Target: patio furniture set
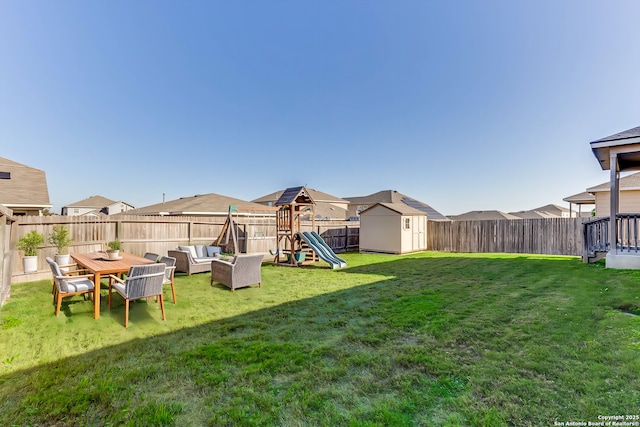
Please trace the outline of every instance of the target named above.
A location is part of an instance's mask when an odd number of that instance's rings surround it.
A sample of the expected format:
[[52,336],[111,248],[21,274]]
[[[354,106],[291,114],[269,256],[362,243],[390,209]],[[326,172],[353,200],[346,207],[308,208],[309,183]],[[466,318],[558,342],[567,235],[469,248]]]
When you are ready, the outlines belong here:
[[52,294],[56,308],[55,315],[59,315],[63,298],[76,295],[91,296],[94,302],[94,319],[100,318],[100,281],[103,276],[108,276],[108,306],[110,310],[113,290],[125,300],[125,327],[128,328],[129,302],[138,299],[155,297],[159,302],[163,320],[165,320],[163,293],[163,285],[170,285],[174,304],[176,304],[176,297],[174,277],[176,271],[189,275],[198,272],[211,271],[211,283],[218,282],[233,290],[255,284],[261,285],[260,269],[263,257],[261,254],[239,255],[228,261],[221,259],[219,247],[180,246],[177,250],[168,250],[168,256],[161,256],[148,252],[142,257],[120,251],[121,258],[114,260],[108,258],[104,252],[97,252],[86,254],[70,254],[75,263],[68,265],[59,265],[49,257],[45,260],[50,266],[53,276]]
[[180,246],[175,250],[168,250],[168,256],[176,258],[176,271],[185,273],[189,275],[201,272],[211,272],[211,278],[210,283],[218,282],[228,287],[232,290],[256,284],[261,288],[261,276],[260,269],[264,256],[260,254],[253,254],[233,256],[227,260],[223,259],[220,248],[215,246],[197,245]]

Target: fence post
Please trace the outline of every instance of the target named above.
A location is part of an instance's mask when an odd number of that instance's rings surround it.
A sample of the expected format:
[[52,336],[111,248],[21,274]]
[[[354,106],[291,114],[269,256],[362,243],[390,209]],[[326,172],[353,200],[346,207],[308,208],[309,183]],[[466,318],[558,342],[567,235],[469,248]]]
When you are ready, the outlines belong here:
[[589,258],[588,254],[589,244],[589,238],[588,227],[587,223],[583,223],[582,226],[583,239],[582,252],[582,261],[587,264]]
[[349,230],[348,225],[345,225],[345,234],[344,247],[344,251],[347,252],[348,250],[348,246]]

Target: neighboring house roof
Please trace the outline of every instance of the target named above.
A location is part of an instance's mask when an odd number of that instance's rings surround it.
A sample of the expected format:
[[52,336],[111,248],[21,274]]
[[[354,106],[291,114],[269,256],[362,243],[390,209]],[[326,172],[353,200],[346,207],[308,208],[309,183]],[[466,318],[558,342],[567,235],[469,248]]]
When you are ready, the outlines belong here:
[[82,210],[90,209],[87,211],[82,213],[83,216],[100,216],[111,213],[111,210],[117,205],[122,204],[128,207],[128,209],[133,209],[133,206],[125,202],[117,202],[102,196],[96,195],[70,204],[63,207],[62,212],[65,215],[65,209],[67,215],[74,210],[84,209]]
[[547,204],[549,205],[542,206],[537,208],[531,209],[532,211],[545,212],[558,216],[562,216],[563,213],[568,213],[570,209],[554,204]]
[[509,214],[517,217],[523,219],[549,218],[557,218],[560,216],[549,212],[536,210],[527,210],[529,211],[510,212]]
[[109,199],[102,196],[97,195],[64,206],[68,208],[70,207],[77,208],[92,208],[101,209],[112,204],[117,203],[117,202]]
[[346,219],[348,211],[346,209],[326,203],[321,203],[314,206],[314,211],[316,219],[329,219],[342,220]]
[[18,207],[51,208],[45,171],[38,169],[0,157],[0,204],[9,208]]
[[83,215],[84,216],[92,216],[101,217],[106,216],[106,213],[104,212],[100,209],[93,209],[93,210],[85,212]]
[[379,202],[381,203],[376,203],[361,212],[361,215],[369,211],[373,208],[377,206],[381,206],[398,213],[402,215],[414,215],[428,216],[425,212],[414,208],[409,206],[402,202],[398,203],[391,203]]
[[[349,201],[311,188],[307,188],[308,193],[313,200],[317,203],[325,202],[328,203],[341,203],[348,204]],[[266,203],[271,202],[274,204],[281,197],[285,190],[280,190],[275,192],[274,192],[256,199],[252,200],[252,202],[257,203]]]
[[400,193],[395,190],[384,190],[365,196],[348,197],[345,199],[349,200],[350,204],[359,204],[363,205],[365,204],[386,203],[400,203],[403,197],[407,197],[401,193]]
[[[619,186],[620,190],[640,190],[640,172],[638,172],[633,174],[622,177],[619,180]],[[610,192],[610,182],[606,182],[586,189],[590,193],[603,192]]]
[[[605,137],[590,143],[593,153],[598,160],[603,170],[610,170],[610,148],[628,145],[640,144],[640,127],[636,127],[631,129]],[[637,167],[640,162],[640,152],[635,151],[629,152],[620,152],[617,156],[618,166],[618,170],[622,171],[626,170],[630,170]]]
[[228,215],[229,206],[247,206],[255,208],[267,208],[263,205],[235,198],[213,193],[205,194],[181,198],[128,211],[123,214],[130,215]]
[[563,201],[575,204],[595,204],[595,196],[591,193],[585,191],[585,192],[580,193],[564,198]]
[[396,191],[397,190],[384,190],[365,196],[349,197],[345,198],[353,205],[372,205],[376,203],[403,203],[408,206],[412,207],[426,213],[430,220],[448,220],[448,218],[427,204],[414,199]]
[[[253,200],[252,202],[267,205],[278,206],[279,204],[290,204],[292,196],[294,199],[302,189],[306,190],[306,194],[314,201],[314,206],[315,218],[319,220],[328,219],[332,219],[343,220],[347,218],[348,210],[336,205],[341,205],[348,206],[348,201],[337,197],[314,189],[302,187],[295,187],[287,189],[277,191]],[[282,202],[286,199],[286,203]]]
[[486,211],[471,211],[458,215],[453,216],[449,216],[450,219],[455,220],[490,220],[513,219],[521,219],[516,216],[496,210],[490,210]]

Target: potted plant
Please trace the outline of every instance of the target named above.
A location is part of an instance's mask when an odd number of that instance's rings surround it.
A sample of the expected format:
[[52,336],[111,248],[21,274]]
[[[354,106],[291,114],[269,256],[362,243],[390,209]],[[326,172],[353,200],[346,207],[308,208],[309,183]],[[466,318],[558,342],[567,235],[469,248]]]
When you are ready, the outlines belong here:
[[38,264],[37,259],[37,251],[39,247],[44,244],[44,235],[33,230],[20,238],[16,244],[17,249],[24,251],[23,264],[24,272],[29,273],[36,272]]
[[106,243],[109,248],[106,252],[109,259],[119,259],[120,257],[119,253],[121,249],[121,242],[117,239]]
[[73,241],[70,237],[68,228],[62,225],[55,225],[49,237],[49,243],[57,247],[58,252],[55,256],[55,260],[58,265],[66,265],[70,264],[70,256],[68,252],[68,247]]

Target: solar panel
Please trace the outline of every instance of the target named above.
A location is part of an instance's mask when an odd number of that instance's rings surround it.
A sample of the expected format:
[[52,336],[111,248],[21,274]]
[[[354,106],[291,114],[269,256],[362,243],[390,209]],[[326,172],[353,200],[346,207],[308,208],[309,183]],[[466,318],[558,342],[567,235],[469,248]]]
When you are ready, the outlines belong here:
[[447,219],[446,217],[428,205],[427,205],[416,200],[411,199],[406,197],[402,198],[402,202],[411,207],[426,213],[428,219]]
[[287,188],[276,202],[275,205],[277,206],[288,205],[294,202],[296,197],[300,191],[304,187],[300,186],[301,187],[295,187]]

